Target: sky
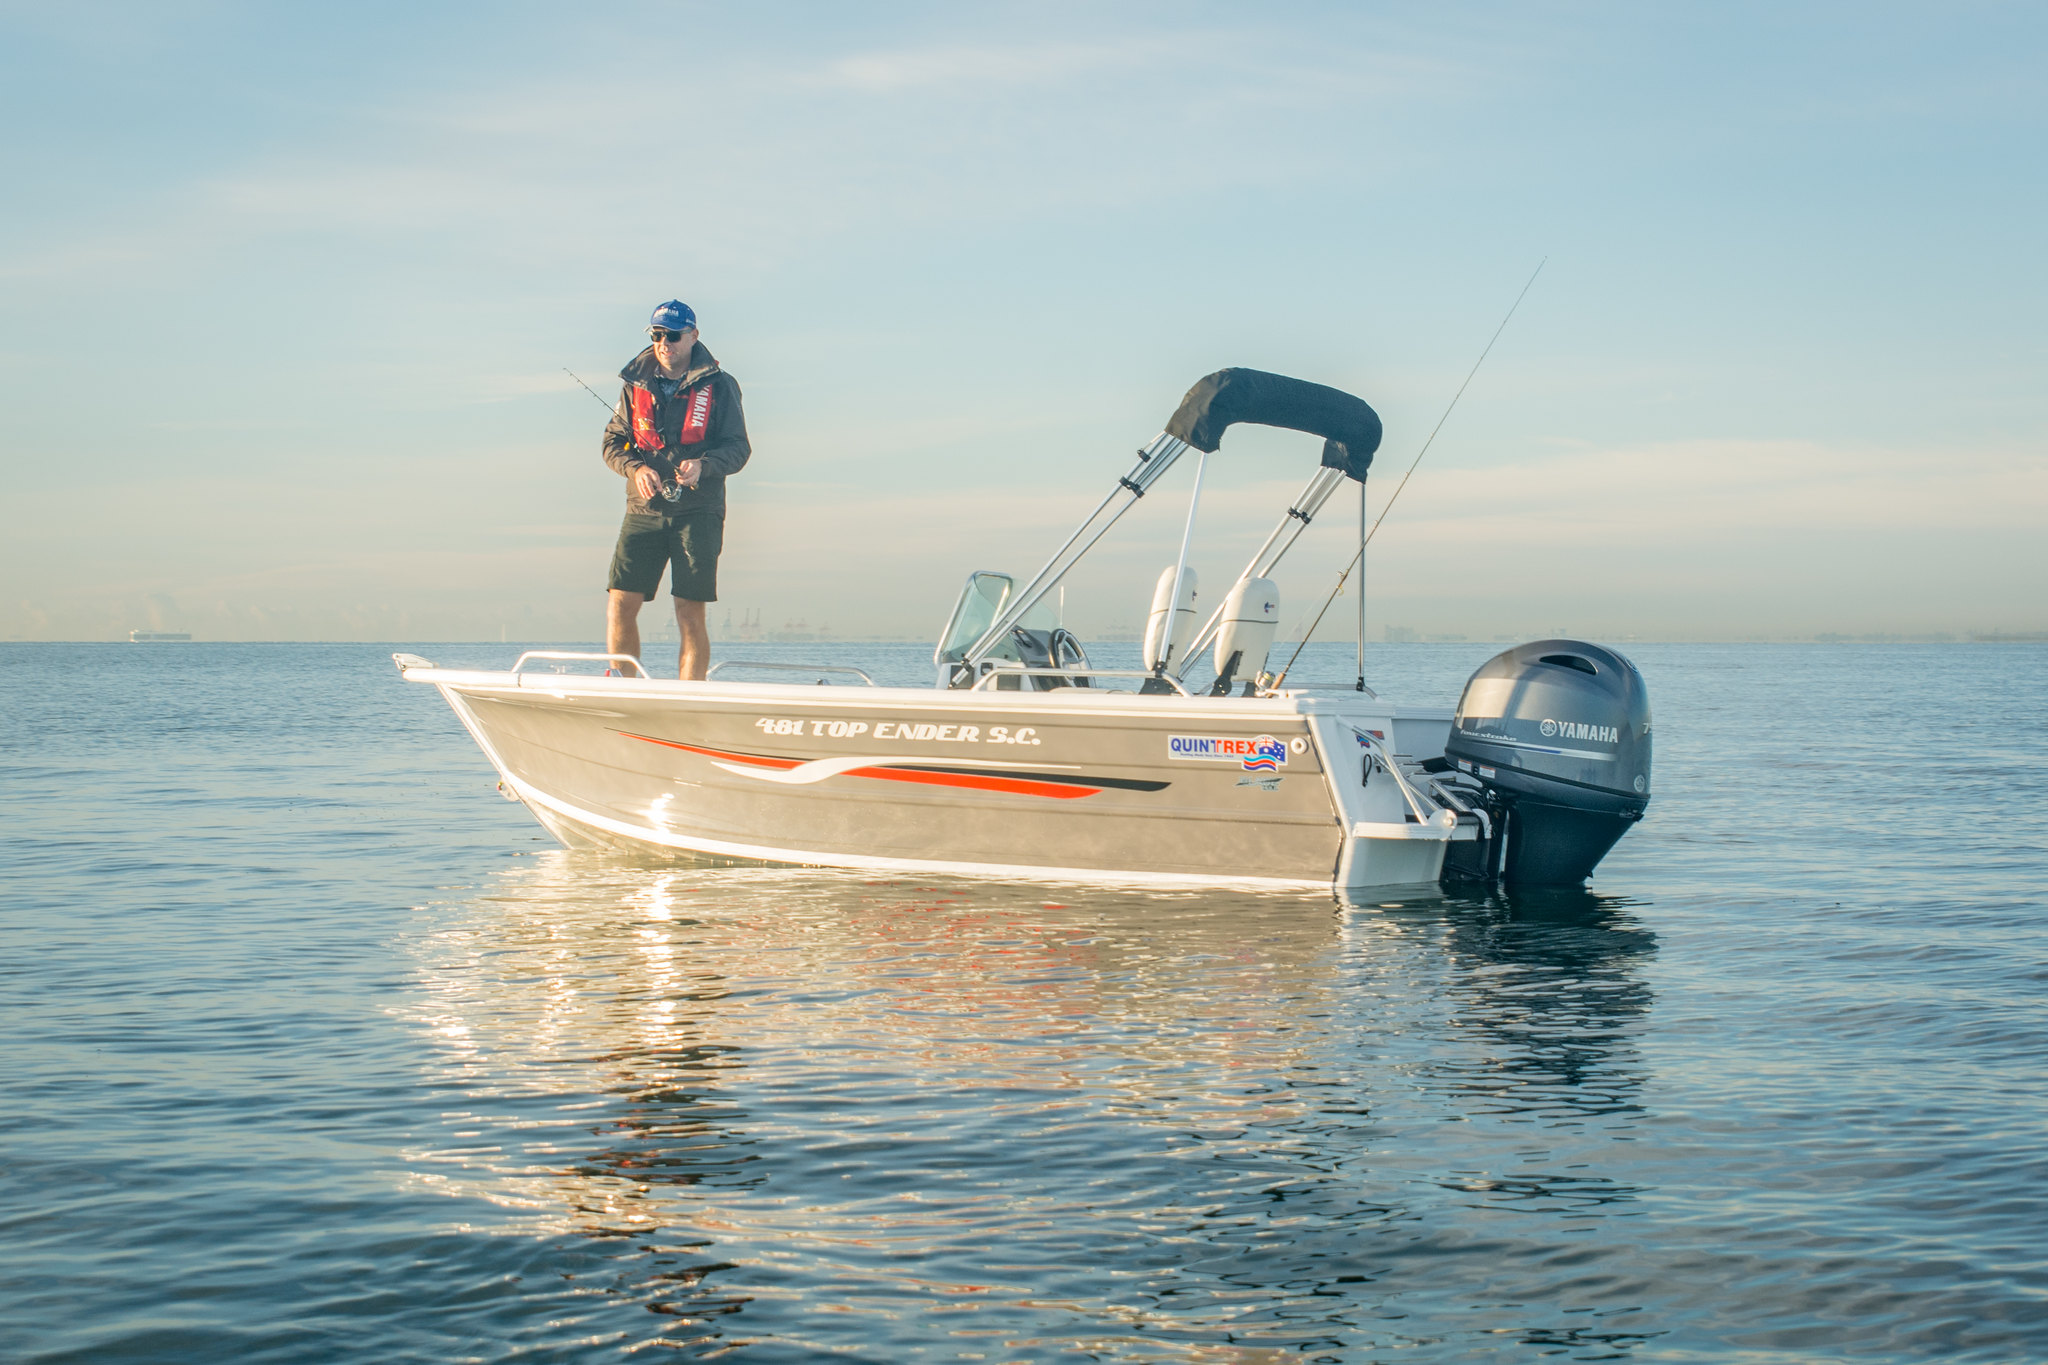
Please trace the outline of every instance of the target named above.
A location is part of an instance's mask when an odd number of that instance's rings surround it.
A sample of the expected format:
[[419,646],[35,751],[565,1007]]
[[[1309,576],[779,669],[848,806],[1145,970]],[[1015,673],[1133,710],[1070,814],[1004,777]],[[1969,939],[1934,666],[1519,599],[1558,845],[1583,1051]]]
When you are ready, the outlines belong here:
[[[728,613],[845,636],[931,639],[970,569],[1029,573],[1106,493],[1198,377],[1228,365],[1274,370],[1358,393],[1387,429],[1366,493],[1376,517],[1532,271],[1542,272],[1373,541],[1367,571],[1368,634],[1714,639],[2048,630],[2048,155],[2048,11],[2029,5],[713,4],[292,6],[0,4],[0,640],[112,640],[149,627],[215,640],[596,640],[624,487],[597,457],[605,414],[565,369],[611,395],[656,302],[680,296],[743,391],[754,459],[733,481],[714,638]],[[1316,465],[1316,440],[1239,426],[1209,462],[1191,559],[1208,586],[1228,583]],[[1134,631],[1179,544],[1193,460],[1161,482],[1070,581],[1066,619],[1085,637]],[[1345,490],[1278,573],[1288,632],[1314,612],[1356,544],[1356,498]]]

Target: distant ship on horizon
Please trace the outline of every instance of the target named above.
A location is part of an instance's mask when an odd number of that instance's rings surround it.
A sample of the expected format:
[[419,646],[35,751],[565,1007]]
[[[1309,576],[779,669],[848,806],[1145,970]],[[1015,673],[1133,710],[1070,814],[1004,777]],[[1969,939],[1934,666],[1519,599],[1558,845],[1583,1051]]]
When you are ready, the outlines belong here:
[[130,631],[129,640],[136,643],[155,642],[188,642],[193,638],[189,633],[179,632],[150,631],[137,629]]

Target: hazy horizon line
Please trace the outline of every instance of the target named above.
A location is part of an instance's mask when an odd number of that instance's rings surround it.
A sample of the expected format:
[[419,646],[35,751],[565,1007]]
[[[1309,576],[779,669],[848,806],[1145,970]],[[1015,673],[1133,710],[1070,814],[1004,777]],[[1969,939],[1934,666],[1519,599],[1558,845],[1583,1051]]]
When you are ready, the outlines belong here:
[[[1577,638],[1594,643],[1643,644],[2002,644],[2048,643],[2048,631],[1979,632],[1889,632],[1771,635],[1651,636],[1636,634],[1573,635],[1568,633],[1484,634],[1466,636],[1446,634],[1423,638],[1367,640],[1368,647],[1423,645],[1510,644],[1546,639]],[[536,637],[528,640],[319,638],[148,640],[14,637],[0,642],[4,645],[58,646],[63,645],[375,645],[379,646],[490,645],[519,648],[601,643],[564,637]],[[775,646],[868,644],[930,646],[931,640],[885,635],[852,635],[802,639],[760,640],[711,639],[713,646],[756,645]],[[1141,644],[1141,636],[1098,636],[1086,643],[1101,645]],[[1356,641],[1337,637],[1307,642],[1349,648]],[[1275,639],[1274,647],[1301,645],[1300,639]],[[672,644],[672,639],[657,638],[657,643]]]

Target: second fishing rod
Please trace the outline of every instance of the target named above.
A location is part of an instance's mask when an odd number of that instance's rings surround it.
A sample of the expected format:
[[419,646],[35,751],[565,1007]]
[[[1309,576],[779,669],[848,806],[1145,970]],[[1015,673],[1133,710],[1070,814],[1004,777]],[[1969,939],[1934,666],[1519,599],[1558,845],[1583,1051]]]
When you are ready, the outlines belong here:
[[1366,548],[1421,462],[1548,261],[1546,256],[1536,267],[1477,358],[1376,519],[1368,520],[1366,484],[1360,480],[1359,499],[1359,546],[1298,643],[1286,666],[1266,685],[1273,690],[1282,685],[1332,603],[1343,590],[1353,571],[1359,571],[1357,666],[1355,690],[1373,695],[1366,685],[1364,656],[1366,611],[1363,566]]

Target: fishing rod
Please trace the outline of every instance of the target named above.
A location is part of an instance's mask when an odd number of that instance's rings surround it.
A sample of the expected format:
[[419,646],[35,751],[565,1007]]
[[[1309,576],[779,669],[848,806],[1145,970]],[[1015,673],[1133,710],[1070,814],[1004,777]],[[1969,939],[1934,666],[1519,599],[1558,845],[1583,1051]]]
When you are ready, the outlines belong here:
[[564,373],[567,374],[596,399],[609,411],[615,411],[615,405],[610,401],[605,399],[600,395],[589,385],[582,380],[566,367],[562,367]]
[[[1476,374],[1547,262],[1547,255],[1538,264],[1461,384],[1377,518],[1361,537],[1359,547],[1299,642],[1294,653],[1270,686],[1276,691],[1292,668],[1336,596],[1340,594],[1353,569],[1360,568],[1366,547],[1377,531]],[[1361,614],[1361,651],[1363,647],[1363,618]],[[1358,684],[1363,691],[1362,672]],[[1361,507],[1364,495],[1361,480]]]

